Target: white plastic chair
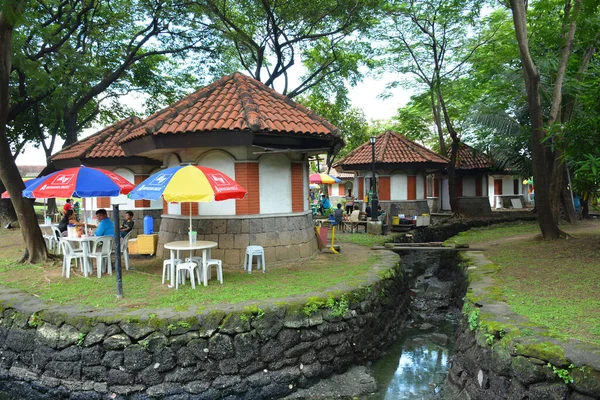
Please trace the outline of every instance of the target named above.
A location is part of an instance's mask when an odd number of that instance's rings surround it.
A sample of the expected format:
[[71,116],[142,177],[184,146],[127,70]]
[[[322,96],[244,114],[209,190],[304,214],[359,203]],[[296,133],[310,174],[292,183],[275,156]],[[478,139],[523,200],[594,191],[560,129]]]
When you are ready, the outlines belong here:
[[62,275],[69,279],[70,277],[71,260],[75,260],[75,267],[77,267],[77,260],[80,260],[82,272],[83,271],[84,259],[83,251],[75,250],[69,241],[61,238],[59,243],[62,248],[63,256],[64,254],[63,262]]
[[61,254],[62,250],[62,249],[59,242],[59,238],[60,238],[62,233],[60,231],[57,226],[52,226],[51,228],[52,234],[50,238],[49,239],[52,243],[51,247],[56,250],[56,254]]
[[257,262],[257,268],[260,269],[260,263],[262,259],[262,269],[264,274],[266,267],[265,262],[264,249],[262,246],[252,245],[246,248],[244,259],[244,265],[243,263],[244,270],[248,269],[248,273],[252,273],[252,260],[253,256],[256,256]]
[[199,284],[201,283],[200,272],[197,264],[193,262],[184,262],[176,265],[176,288],[177,290],[181,279],[181,284],[185,286],[185,274],[189,272],[191,284],[193,289],[195,289],[194,271],[196,271],[198,283]]
[[[171,260],[170,258],[163,261],[162,284],[163,283],[164,285],[165,281],[165,276],[167,280],[171,280],[170,272],[171,270]],[[182,260],[178,258],[176,258],[175,260],[174,258],[175,266],[176,266],[182,262]]]
[[92,252],[88,254],[90,261],[90,268],[92,264],[92,259],[96,259],[97,275],[99,279],[101,276],[101,272],[103,268],[105,259],[106,261],[108,275],[112,275],[112,265],[111,261],[112,247],[112,236],[100,236],[95,239],[93,244],[93,248]]
[[128,247],[128,243],[131,233],[130,231],[127,235],[122,238],[121,239],[121,253],[125,262],[126,270],[129,270],[129,258]]
[[211,280],[211,266],[215,266],[218,281],[222,284],[223,284],[223,282],[222,261],[218,259],[207,259],[207,263],[206,267],[207,269],[206,273],[207,275],[207,279]]

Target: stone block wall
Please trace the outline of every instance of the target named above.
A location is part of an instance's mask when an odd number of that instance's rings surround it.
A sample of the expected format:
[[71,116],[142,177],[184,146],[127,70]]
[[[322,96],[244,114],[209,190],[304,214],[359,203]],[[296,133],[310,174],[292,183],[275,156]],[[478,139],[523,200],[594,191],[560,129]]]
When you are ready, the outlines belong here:
[[390,218],[394,215],[404,214],[407,216],[412,216],[416,215],[429,214],[430,212],[427,200],[423,199],[424,200],[401,201],[381,202],[382,209],[385,210]]
[[[146,215],[151,215],[153,218],[153,229],[155,233],[158,233],[160,227],[162,210],[147,209],[149,210],[132,210],[134,213],[133,221],[134,219],[134,228],[132,232],[131,238],[136,238],[139,234],[143,234],[144,230],[144,222],[143,220]],[[129,209],[119,209],[120,221],[123,221],[125,218],[125,213]],[[107,211],[108,217],[112,219],[112,208],[106,209]]]
[[[455,356],[446,380],[446,393],[448,398],[475,399],[569,399],[587,400],[600,398],[600,365],[580,365],[595,358],[586,357],[585,354],[598,354],[598,347],[582,344],[573,352],[577,359],[565,359],[565,353],[557,350],[565,343],[545,337],[521,337],[506,343],[487,344],[485,334],[479,330],[471,331],[466,315],[459,326],[455,348]],[[558,376],[554,369],[566,374],[565,379]]]
[[[259,245],[264,247],[266,263],[277,261],[293,260],[312,256],[318,251],[311,212],[288,215],[270,216],[259,216],[216,218],[209,218],[197,217],[192,220],[193,229],[197,232],[197,240],[215,241],[219,244],[217,248],[212,250],[212,257],[223,260],[224,265],[235,266],[242,266],[246,247],[250,245]],[[164,244],[173,241],[188,240],[189,219],[184,217],[174,217],[163,215],[161,220],[157,256],[165,258],[170,257],[170,251],[164,249]]]
[[[378,251],[379,262],[372,267],[363,287],[353,288],[341,286],[317,295],[323,303],[319,304],[307,296],[291,298],[271,304],[257,304],[256,308],[229,307],[227,311],[217,309],[207,310],[202,315],[144,310],[128,315],[112,311],[66,309],[47,305],[35,299],[13,299],[14,291],[4,293],[0,323],[0,392],[11,398],[131,399],[170,398],[195,399],[270,399],[283,397],[292,393],[299,387],[305,388],[334,373],[343,371],[353,365],[377,358],[401,334],[401,325],[407,316],[410,299],[407,282],[398,263],[400,257],[388,251]],[[327,306],[327,299],[335,293],[336,301]],[[25,305],[7,307],[9,303]]]
[[483,217],[490,216],[492,212],[489,201],[489,197],[458,197],[458,203],[461,214],[470,216],[479,217]]

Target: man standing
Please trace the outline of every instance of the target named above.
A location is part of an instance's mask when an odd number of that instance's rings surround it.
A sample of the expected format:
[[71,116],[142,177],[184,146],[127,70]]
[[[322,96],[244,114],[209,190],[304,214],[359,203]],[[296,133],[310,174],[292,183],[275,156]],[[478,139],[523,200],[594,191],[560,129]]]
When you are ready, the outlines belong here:
[[345,200],[346,202],[345,204],[346,214],[351,214],[353,210],[354,202],[355,198],[356,197],[352,196],[352,190],[350,189],[349,188],[347,196],[345,196]]
[[105,209],[98,209],[96,212],[97,219],[99,223],[96,231],[96,236],[114,236],[114,225],[111,219],[108,218],[107,213]]

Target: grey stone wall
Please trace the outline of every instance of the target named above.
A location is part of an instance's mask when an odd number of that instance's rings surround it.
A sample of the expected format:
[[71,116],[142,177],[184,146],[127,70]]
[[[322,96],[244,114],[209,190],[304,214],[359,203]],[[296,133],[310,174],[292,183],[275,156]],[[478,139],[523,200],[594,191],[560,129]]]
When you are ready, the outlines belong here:
[[[290,260],[310,257],[318,251],[311,212],[299,214],[271,216],[258,216],[223,218],[205,218],[199,217],[192,220],[193,229],[197,232],[197,240],[215,241],[219,244],[217,248],[212,250],[212,258],[221,259],[225,265],[234,266],[242,266],[246,247],[250,245],[259,245],[264,247],[267,266],[269,262]],[[168,258],[170,254],[169,250],[164,250],[164,244],[173,241],[188,240],[189,219],[164,216],[161,220],[157,253],[159,257]]]
[[383,210],[385,210],[390,218],[394,215],[403,214],[407,216],[412,216],[416,215],[429,214],[430,212],[427,200],[423,199],[424,200],[398,201],[386,201],[380,202]]
[[[493,346],[487,343],[485,334],[480,331],[471,331],[466,315],[459,326],[455,348],[455,356],[447,377],[446,391],[450,398],[472,399],[567,399],[590,400],[600,398],[600,373],[599,366],[586,364],[592,359],[587,355],[599,354],[597,346],[581,345],[576,351],[577,361],[565,358],[565,353],[553,352],[553,346],[565,345],[559,341],[549,344],[548,338],[520,337],[506,345],[497,344]],[[568,372],[567,383],[555,373],[553,368]]]
[[[133,221],[134,219],[134,227],[131,238],[136,238],[139,234],[143,234],[144,229],[144,225],[143,220],[146,215],[151,215],[153,218],[153,228],[155,233],[158,233],[159,231],[161,220],[162,210],[155,210],[149,209],[147,210],[130,210],[134,212]],[[125,218],[125,213],[129,209],[119,209],[120,221],[123,221]],[[108,217],[112,219],[112,208],[107,210]]]
[[474,197],[459,197],[458,200],[459,209],[461,214],[470,216],[479,217],[483,217],[490,216],[492,212],[489,201],[488,197]]
[[[314,297],[305,296],[271,304],[258,305],[251,310],[239,307],[228,311],[213,309],[200,315],[146,310],[129,317],[115,312],[53,308],[34,299],[16,303],[27,305],[6,307],[13,301],[10,290],[2,294],[3,304],[0,328],[0,392],[11,398],[30,399],[140,399],[161,398],[196,399],[268,399],[284,397],[299,388],[309,387],[320,379],[380,356],[385,347],[397,339],[407,314],[410,300],[407,282],[404,278],[397,254],[379,250],[379,263],[372,266],[364,285],[358,288],[336,287],[328,293],[312,294],[325,302],[318,307]],[[327,300],[334,292],[337,297],[333,304],[327,305]]]

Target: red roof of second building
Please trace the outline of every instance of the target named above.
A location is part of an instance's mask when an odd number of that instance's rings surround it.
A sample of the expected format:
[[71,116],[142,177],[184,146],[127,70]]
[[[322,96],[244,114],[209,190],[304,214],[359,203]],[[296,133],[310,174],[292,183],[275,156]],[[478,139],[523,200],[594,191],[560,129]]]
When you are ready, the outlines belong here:
[[[492,163],[488,156],[481,152],[469,146],[464,143],[460,143],[457,155],[456,167],[460,169],[487,169],[492,167]],[[448,157],[450,157],[450,153],[451,149],[449,147],[448,152]]]
[[234,73],[198,90],[172,105],[152,115],[128,135],[121,139],[120,144],[147,135],[174,134],[213,131],[247,131],[269,133],[289,133],[322,135],[337,134],[338,129],[327,121],[313,113],[308,109],[271,89],[255,79],[239,73]]
[[133,116],[120,121],[72,144],[52,156],[53,161],[72,159],[120,157],[125,157],[125,153],[117,142],[122,137],[128,134],[133,127],[141,122],[140,118]]
[[[379,164],[383,163],[388,164],[419,163],[430,163],[447,164],[448,160],[442,156],[408,139],[402,135],[392,131],[387,131],[377,136],[375,147],[375,162]],[[345,157],[336,163],[336,165],[342,165],[345,167],[350,167],[354,165],[372,164],[372,151],[370,142],[366,142],[351,152]]]

